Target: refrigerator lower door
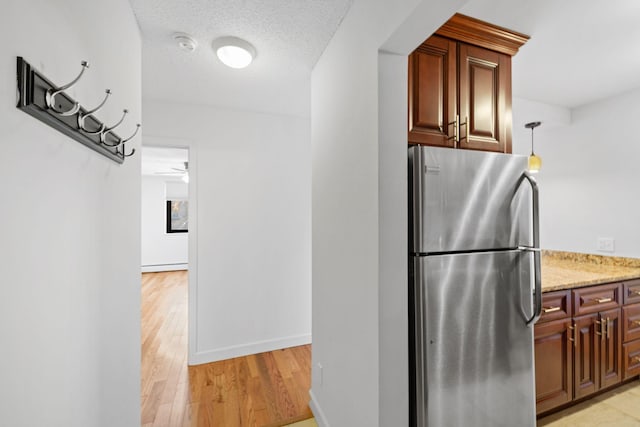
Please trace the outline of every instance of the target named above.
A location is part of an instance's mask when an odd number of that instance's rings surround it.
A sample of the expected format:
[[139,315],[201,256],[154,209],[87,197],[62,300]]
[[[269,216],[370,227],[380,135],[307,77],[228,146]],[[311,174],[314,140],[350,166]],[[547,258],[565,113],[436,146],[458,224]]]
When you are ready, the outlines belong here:
[[415,319],[413,343],[415,354],[415,419],[418,427],[456,427],[468,425],[479,427],[535,427],[535,395],[533,331],[526,323],[532,312],[532,254],[518,251],[503,251],[466,254],[414,257],[414,310]]

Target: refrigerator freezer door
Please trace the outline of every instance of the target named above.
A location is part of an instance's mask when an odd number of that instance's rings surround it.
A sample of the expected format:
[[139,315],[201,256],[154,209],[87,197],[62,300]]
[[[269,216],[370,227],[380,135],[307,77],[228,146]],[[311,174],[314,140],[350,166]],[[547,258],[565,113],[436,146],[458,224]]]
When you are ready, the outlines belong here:
[[523,173],[527,168],[527,158],[523,156],[465,150],[458,150],[434,147],[414,146],[409,149],[410,201],[412,208],[412,253],[417,254],[500,249],[532,245],[531,230],[532,224],[531,187],[524,181]]
[[415,280],[414,285],[416,326],[414,339],[415,359],[416,427],[456,427],[470,425],[481,427],[535,427],[535,395],[533,331],[526,323],[532,312],[532,294],[531,290],[532,254],[518,251],[414,257]]

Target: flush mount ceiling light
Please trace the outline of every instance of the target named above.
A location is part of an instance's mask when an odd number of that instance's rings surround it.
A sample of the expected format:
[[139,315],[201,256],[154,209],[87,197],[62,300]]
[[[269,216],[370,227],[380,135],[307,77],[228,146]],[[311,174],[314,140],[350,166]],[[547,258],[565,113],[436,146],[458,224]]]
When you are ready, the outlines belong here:
[[541,158],[534,153],[534,147],[533,132],[535,128],[541,125],[541,121],[535,121],[537,122],[532,122],[525,124],[525,128],[531,129],[531,154],[529,158],[528,164],[529,168],[529,172],[533,173],[537,173],[541,168],[541,162],[542,164]]
[[192,52],[196,49],[197,45],[197,41],[193,37],[188,34],[184,33],[174,33],[173,38],[177,43],[179,48],[184,51],[188,52]]
[[212,42],[212,46],[219,60],[229,67],[239,69],[247,67],[253,60],[256,56],[256,49],[248,42],[242,39],[235,37],[229,36],[216,39]]

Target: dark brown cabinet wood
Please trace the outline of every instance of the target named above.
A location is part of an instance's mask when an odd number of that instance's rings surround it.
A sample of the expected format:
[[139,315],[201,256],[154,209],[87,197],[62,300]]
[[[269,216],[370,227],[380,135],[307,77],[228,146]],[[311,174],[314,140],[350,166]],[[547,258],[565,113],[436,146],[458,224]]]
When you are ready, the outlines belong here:
[[448,134],[453,135],[457,111],[457,46],[454,41],[441,37],[433,36],[420,46],[409,58],[409,123],[409,138],[412,142],[436,146],[449,147],[454,148],[456,139]]
[[632,304],[634,305],[625,306],[623,309],[623,338],[624,342],[628,342],[633,340],[640,339],[640,304]]
[[600,350],[600,377],[599,388],[602,389],[616,384],[622,381],[623,372],[622,363],[622,323],[621,308],[605,311],[600,313],[600,322],[602,329],[600,340],[601,349]]
[[575,342],[574,363],[574,390],[575,398],[583,397],[594,393],[599,389],[598,382],[600,357],[599,346],[600,326],[597,314],[592,314],[579,317],[574,319]]
[[486,49],[459,43],[459,117],[460,123],[459,148],[511,153],[511,56]]
[[571,325],[571,318],[567,318],[559,320],[543,323],[536,326],[534,346],[535,350],[536,392],[536,404],[537,414],[569,402],[573,399],[573,347]]
[[535,326],[535,357],[537,414],[547,413],[574,400],[584,398],[640,374],[640,304],[621,306],[629,288],[626,282],[579,288],[572,291],[560,291],[543,294],[542,316]]
[[478,150],[511,153],[511,58],[526,41],[528,37],[457,13],[409,56],[409,143]]
[[640,279],[628,281],[624,283],[624,304],[640,303]]
[[623,360],[624,378],[625,380],[631,378],[635,376],[640,375],[640,340],[636,340],[629,343],[625,343],[623,346]]

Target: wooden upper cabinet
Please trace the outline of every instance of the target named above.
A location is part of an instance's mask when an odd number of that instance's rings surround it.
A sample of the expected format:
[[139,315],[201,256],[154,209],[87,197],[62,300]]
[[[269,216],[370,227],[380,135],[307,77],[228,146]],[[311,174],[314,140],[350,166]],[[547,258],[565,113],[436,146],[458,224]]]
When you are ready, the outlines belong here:
[[461,132],[459,148],[511,153],[511,57],[505,54],[469,45],[460,44],[459,61],[459,88],[460,128]]
[[441,37],[433,36],[417,49],[409,58],[409,85],[411,89],[409,93],[409,131],[411,141],[419,143],[453,148],[455,144],[454,138],[448,136],[453,134],[453,123],[456,117],[457,81],[457,59],[456,55],[457,47],[454,41]]
[[511,153],[511,58],[529,37],[457,13],[409,56],[409,92],[408,121],[409,125],[408,140],[410,144],[419,144]]

